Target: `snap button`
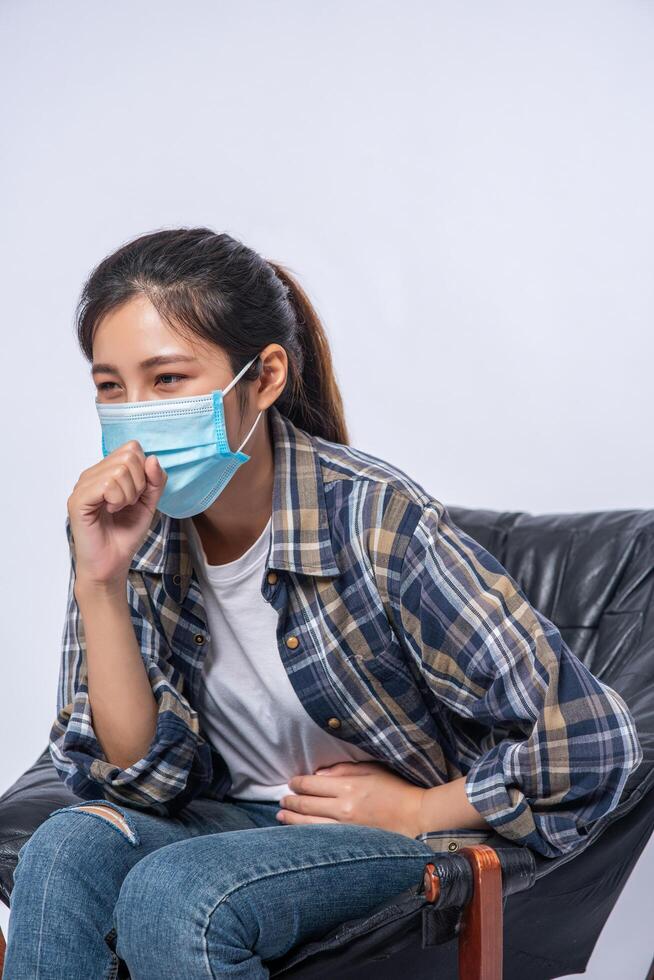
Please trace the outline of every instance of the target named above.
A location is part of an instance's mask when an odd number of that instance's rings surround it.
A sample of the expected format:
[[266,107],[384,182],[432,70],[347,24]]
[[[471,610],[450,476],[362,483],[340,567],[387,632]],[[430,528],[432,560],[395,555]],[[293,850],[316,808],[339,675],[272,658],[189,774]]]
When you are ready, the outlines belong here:
[[448,851],[453,852],[457,850],[458,850],[458,845],[456,841],[451,841],[448,845]]
[[174,584],[179,585],[181,582],[181,577],[178,573],[173,576],[173,580]]
[[328,726],[333,729],[337,729],[341,727],[341,722],[337,717],[332,717],[327,722]]
[[204,635],[199,633],[194,635],[194,641],[199,645],[203,644],[205,641],[205,637]]
[[297,637],[293,635],[286,638],[286,644],[289,648],[294,649],[298,647],[299,641]]
[[269,584],[274,584],[276,583],[278,578],[277,573],[273,572],[275,571],[270,571],[267,575],[267,580]]

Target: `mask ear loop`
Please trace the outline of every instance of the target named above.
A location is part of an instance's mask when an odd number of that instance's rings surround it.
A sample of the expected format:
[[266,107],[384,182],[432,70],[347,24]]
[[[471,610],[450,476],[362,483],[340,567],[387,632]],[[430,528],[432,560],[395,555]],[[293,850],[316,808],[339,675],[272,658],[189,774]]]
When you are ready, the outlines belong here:
[[245,372],[252,363],[256,360],[259,355],[255,355],[250,361],[246,363],[239,373],[233,378],[223,391],[223,396],[228,393],[231,388],[235,385],[240,378]]
[[263,410],[260,410],[252,426],[247,435],[241,444],[237,452],[241,451],[243,446],[246,444],[256,425],[261,415]]
[[[237,374],[223,391],[223,397],[240,378],[251,364],[256,360],[259,355],[255,355],[250,361],[246,363],[239,373]],[[254,422],[247,435],[236,452],[240,452],[252,433],[261,415],[263,410],[260,410]]]

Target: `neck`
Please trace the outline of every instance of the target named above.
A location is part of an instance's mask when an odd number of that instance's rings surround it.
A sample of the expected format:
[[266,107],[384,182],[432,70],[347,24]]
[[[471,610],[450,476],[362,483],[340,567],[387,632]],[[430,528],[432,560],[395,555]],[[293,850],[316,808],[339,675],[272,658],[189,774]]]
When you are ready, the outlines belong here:
[[223,491],[209,508],[192,518],[210,564],[223,564],[237,559],[254,543],[261,534],[271,516],[274,478],[274,452],[269,423],[264,424],[269,417],[265,411],[243,449],[251,458],[238,468]]

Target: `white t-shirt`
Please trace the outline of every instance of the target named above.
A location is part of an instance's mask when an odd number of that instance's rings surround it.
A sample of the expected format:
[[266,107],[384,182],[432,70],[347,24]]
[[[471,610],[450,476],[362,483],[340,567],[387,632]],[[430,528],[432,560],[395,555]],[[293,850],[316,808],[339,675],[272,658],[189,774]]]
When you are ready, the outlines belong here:
[[237,560],[218,565],[209,565],[198,532],[191,518],[183,519],[206,610],[210,638],[203,667],[204,682],[198,713],[205,732],[228,766],[232,777],[231,796],[251,800],[277,800],[291,792],[287,782],[293,775],[312,774],[315,769],[344,761],[357,761],[374,758],[365,751],[324,731],[306,712],[288,678],[278,651],[276,632],[278,612],[260,593],[271,534],[272,516],[257,541]]

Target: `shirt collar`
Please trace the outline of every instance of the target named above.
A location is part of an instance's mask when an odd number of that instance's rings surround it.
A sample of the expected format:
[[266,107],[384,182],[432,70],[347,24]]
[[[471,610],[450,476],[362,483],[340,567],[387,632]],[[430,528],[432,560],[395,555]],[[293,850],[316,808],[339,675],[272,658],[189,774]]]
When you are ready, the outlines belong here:
[[[271,535],[267,569],[279,569],[317,576],[339,575],[340,571],[333,552],[319,455],[311,435],[297,426],[272,404],[267,411],[273,445],[274,465]],[[187,591],[192,569],[188,539],[181,520],[156,511],[146,537],[129,566],[136,570],[163,574],[166,591],[181,602]]]

